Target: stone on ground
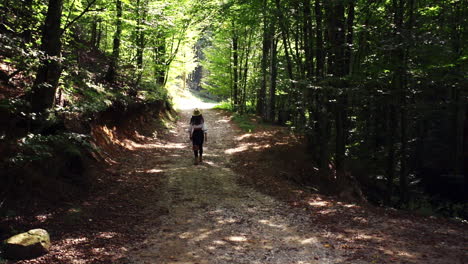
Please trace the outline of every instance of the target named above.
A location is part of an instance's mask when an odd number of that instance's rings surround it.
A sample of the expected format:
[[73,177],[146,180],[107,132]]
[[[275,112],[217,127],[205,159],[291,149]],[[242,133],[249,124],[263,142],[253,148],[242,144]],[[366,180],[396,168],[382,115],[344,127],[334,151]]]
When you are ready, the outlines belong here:
[[48,253],[51,245],[50,241],[50,237],[47,231],[43,229],[34,229],[27,232],[15,235],[4,241],[4,256],[8,259],[28,259],[35,258]]

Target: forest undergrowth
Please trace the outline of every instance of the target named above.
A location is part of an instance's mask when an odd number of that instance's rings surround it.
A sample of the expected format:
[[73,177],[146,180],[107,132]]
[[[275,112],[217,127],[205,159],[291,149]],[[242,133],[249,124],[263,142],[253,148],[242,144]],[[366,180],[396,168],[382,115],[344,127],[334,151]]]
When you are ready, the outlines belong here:
[[[6,215],[2,217],[0,222],[1,240],[10,235],[40,227],[49,231],[53,241],[53,246],[50,253],[43,257],[23,262],[19,261],[14,263],[68,263],[81,260],[85,263],[113,263],[126,255],[131,243],[137,243],[143,239],[143,234],[135,231],[135,227],[148,217],[143,210],[150,202],[158,199],[158,189],[160,178],[146,177],[145,173],[124,174],[124,170],[132,170],[138,162],[145,163],[147,155],[136,148],[150,140],[163,140],[168,130],[168,125],[174,117],[174,113],[163,112],[159,115],[153,115],[139,111],[127,117],[125,124],[114,126],[95,126],[92,133],[93,141],[100,149],[95,161],[85,165],[93,167],[93,183],[81,189],[79,194],[59,201],[52,202],[48,199],[37,199],[29,204],[23,204],[21,200],[17,207],[10,207]],[[154,150],[149,154],[157,155]],[[116,116],[114,112],[108,114]]]
[[258,119],[244,117],[243,122],[248,119],[251,126],[256,128],[252,130],[244,129],[237,139],[238,149],[242,150],[234,155],[232,169],[242,176],[238,178],[239,184],[253,186],[257,190],[286,203],[290,206],[306,211],[314,224],[325,228],[324,234],[328,242],[327,247],[345,251],[350,262],[363,260],[367,263],[464,263],[468,257],[459,246],[466,244],[466,222],[442,217],[428,216],[426,212],[418,212],[377,206],[362,200],[361,194],[352,192],[361,186],[353,186],[357,182],[350,182],[349,191],[338,193],[333,176],[319,174],[317,169],[304,154],[305,150],[302,137],[283,127],[259,124]]

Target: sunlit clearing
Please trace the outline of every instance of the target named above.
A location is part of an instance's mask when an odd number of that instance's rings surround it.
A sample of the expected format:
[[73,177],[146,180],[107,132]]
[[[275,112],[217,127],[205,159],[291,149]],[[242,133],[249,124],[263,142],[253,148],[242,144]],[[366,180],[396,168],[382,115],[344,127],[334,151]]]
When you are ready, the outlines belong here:
[[181,89],[178,87],[174,86],[170,88],[172,97],[173,97],[174,107],[179,110],[185,110],[197,108],[202,109],[210,109],[214,107],[217,103],[205,102],[201,99],[194,95],[193,93],[186,89]]

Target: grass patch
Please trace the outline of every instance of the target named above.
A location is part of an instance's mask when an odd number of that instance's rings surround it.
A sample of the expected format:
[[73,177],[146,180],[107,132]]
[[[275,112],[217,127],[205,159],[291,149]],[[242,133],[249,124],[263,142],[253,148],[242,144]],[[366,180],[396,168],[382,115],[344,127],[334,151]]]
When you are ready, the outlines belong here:
[[213,109],[223,110],[231,112],[233,114],[232,119],[240,128],[246,132],[253,132],[256,128],[258,124],[255,117],[251,114],[240,114],[235,112],[233,106],[233,104],[229,101],[222,101],[213,107]]
[[231,102],[229,101],[223,101],[217,104],[217,105],[213,107],[215,109],[224,110],[232,112],[234,112],[233,106]]
[[236,113],[235,115],[234,113],[232,120],[243,130],[247,132],[253,132],[255,129],[257,125],[252,119],[253,118],[249,115],[241,115]]

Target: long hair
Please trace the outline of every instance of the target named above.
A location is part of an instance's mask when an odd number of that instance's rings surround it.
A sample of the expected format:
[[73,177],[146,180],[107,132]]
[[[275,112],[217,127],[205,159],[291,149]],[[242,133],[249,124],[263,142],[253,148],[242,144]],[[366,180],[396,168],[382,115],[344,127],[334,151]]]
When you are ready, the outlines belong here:
[[192,116],[190,122],[191,125],[199,125],[203,123],[204,123],[204,119],[202,115],[201,114],[198,116]]

